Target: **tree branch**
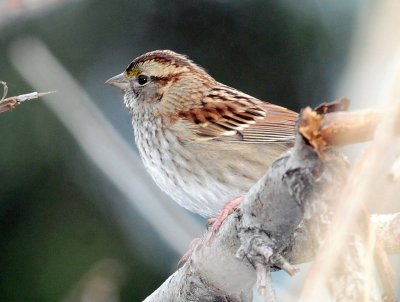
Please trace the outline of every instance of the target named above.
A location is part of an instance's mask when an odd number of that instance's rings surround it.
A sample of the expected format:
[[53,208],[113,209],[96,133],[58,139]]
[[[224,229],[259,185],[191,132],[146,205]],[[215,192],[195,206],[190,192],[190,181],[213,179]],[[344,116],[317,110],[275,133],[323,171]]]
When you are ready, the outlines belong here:
[[3,85],[3,95],[1,99],[0,100],[0,113],[2,113],[15,108],[18,105],[25,101],[39,98],[52,93],[55,93],[55,91],[46,92],[42,93],[34,92],[6,98],[7,93],[8,91],[8,87],[5,81],[0,81],[0,84]]
[[[192,259],[189,267],[185,266],[179,269],[172,275],[153,293],[144,302],[167,301],[191,301],[186,299],[192,298],[195,301],[200,299],[204,296],[208,296],[212,302],[211,297],[221,296],[223,291],[208,284],[203,280],[208,280],[208,274],[200,270],[195,270],[198,261],[203,262],[201,256],[197,256],[196,260]],[[243,283],[235,282],[232,286],[236,286],[235,291],[250,292],[256,280],[254,272],[246,263],[237,263],[232,260],[235,264],[232,270],[227,271],[226,266],[228,263],[219,259],[219,255],[223,254],[223,258],[229,257],[229,254],[234,255],[235,248],[239,246],[239,242],[231,237],[231,241],[223,242],[224,235],[221,235],[222,242],[214,242],[213,245],[216,245],[215,251],[223,245],[223,251],[218,255],[205,255],[203,259],[207,259],[211,262],[205,265],[210,267],[209,270],[214,271],[213,275],[233,273],[229,277],[237,278],[238,275],[244,276],[243,279],[250,278]],[[385,249],[390,254],[400,254],[400,213],[393,214],[371,215],[371,221],[377,229],[377,240],[381,242]],[[282,253],[285,258],[293,264],[299,264],[308,262],[314,259],[316,250],[310,242],[311,240],[309,232],[303,226],[297,229],[291,239],[292,244],[286,248]],[[209,248],[208,253],[214,253]],[[229,296],[228,291],[224,295]],[[250,299],[241,301],[252,301]],[[235,226],[231,225],[228,229]],[[235,220],[230,217],[229,220]],[[232,223],[231,221],[225,224]]]
[[[151,295],[144,301],[251,301],[251,290],[256,281],[262,294],[272,300],[273,294],[268,287],[270,272],[281,268],[291,275],[297,271],[292,265],[309,261],[315,257],[320,246],[326,239],[326,233],[331,223],[335,208],[337,190],[347,182],[348,164],[345,158],[340,154],[329,149],[330,144],[338,145],[336,137],[343,137],[341,132],[326,130],[336,126],[335,117],[339,115],[325,110],[326,116],[310,110],[304,110],[301,116],[295,146],[277,159],[263,178],[252,187],[235,213],[227,218],[210,247],[202,242],[197,245],[189,261],[169,278]],[[340,255],[332,265],[335,269],[331,273],[331,291],[339,299],[364,297],[368,282],[361,277],[367,269],[364,258],[369,256],[368,249],[363,247],[369,242],[364,230],[365,222],[360,218],[355,218],[344,241]],[[392,215],[374,215],[369,219],[377,229],[377,240],[389,253],[398,253],[400,249],[399,231],[400,213]],[[371,110],[342,116],[347,129],[351,131],[353,121],[357,133],[368,133],[370,128],[377,127],[377,118],[369,119]],[[350,135],[346,135],[341,144],[354,141]],[[348,284],[352,284],[352,290],[345,293],[341,292]],[[365,134],[363,139],[367,139],[370,134]],[[354,115],[358,115],[360,119],[353,119]],[[325,116],[329,122],[324,122]],[[364,126],[360,127],[360,120]],[[353,138],[359,142],[358,137]]]

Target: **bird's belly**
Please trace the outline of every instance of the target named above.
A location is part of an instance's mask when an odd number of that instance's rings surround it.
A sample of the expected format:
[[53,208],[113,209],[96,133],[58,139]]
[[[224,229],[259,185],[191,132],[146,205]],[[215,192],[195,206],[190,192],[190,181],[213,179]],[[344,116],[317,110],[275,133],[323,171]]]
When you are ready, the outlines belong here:
[[[261,157],[251,156],[248,150],[239,150],[235,148],[228,148],[221,150],[219,144],[198,145],[182,144],[176,141],[171,148],[171,139],[166,135],[157,144],[158,148],[144,144],[138,146],[145,166],[159,187],[168,194],[181,206],[204,217],[215,217],[226,203],[233,199],[245,194],[248,190],[266,171],[271,160],[265,152]],[[253,153],[255,148],[260,148],[253,145]]]
[[[215,217],[226,203],[231,200],[242,195],[246,192],[242,187],[235,187],[233,182],[223,181],[224,177],[212,173],[196,160],[189,160],[178,153],[173,154],[173,152],[166,151],[162,160],[157,160],[155,156],[143,158],[144,165],[159,187],[168,194],[181,206],[192,212],[200,215],[204,217]],[[250,182],[246,188],[251,186]],[[218,173],[223,174],[223,170]]]

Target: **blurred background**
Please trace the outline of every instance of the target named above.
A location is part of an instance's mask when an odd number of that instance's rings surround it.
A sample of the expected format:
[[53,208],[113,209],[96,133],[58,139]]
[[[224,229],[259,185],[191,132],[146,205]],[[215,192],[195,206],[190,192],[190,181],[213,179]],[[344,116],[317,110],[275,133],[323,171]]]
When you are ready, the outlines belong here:
[[[0,292],[2,301],[140,301],[153,291],[176,269],[178,260],[194,237],[199,236],[206,226],[203,220],[181,209],[155,187],[139,162],[128,114],[123,107],[121,93],[104,84],[105,80],[123,70],[133,58],[145,52],[156,49],[171,49],[188,55],[218,80],[254,96],[298,111],[305,106],[313,106],[345,95],[354,101],[353,108],[376,104],[381,94],[381,83],[398,42],[399,8],[397,1],[289,1],[241,0],[199,1],[175,0],[171,1],[41,0],[0,0],[0,80],[7,81],[10,96],[36,91],[57,90],[57,94],[45,99],[32,101],[0,116]],[[301,274],[292,280],[277,272],[274,277],[278,286],[278,295],[285,301],[295,296],[301,285]],[[382,212],[394,210],[393,204],[384,208],[371,207]]]

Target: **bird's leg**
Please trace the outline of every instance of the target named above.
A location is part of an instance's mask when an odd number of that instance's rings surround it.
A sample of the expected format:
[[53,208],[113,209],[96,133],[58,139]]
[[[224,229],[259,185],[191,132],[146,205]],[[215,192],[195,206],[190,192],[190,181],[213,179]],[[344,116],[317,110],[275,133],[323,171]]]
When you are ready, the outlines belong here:
[[192,255],[194,251],[201,243],[201,238],[196,238],[190,243],[190,247],[189,250],[185,252],[185,253],[180,259],[178,263],[178,267],[182,264],[188,261]]
[[211,230],[208,232],[206,240],[206,244],[209,245],[220,228],[225,219],[238,207],[243,200],[244,196],[242,196],[227,202],[217,217],[209,219],[208,222],[211,226]]
[[[220,228],[223,222],[239,205],[243,200],[243,196],[238,198],[234,199],[225,204],[225,205],[217,217],[208,219],[207,223],[211,226],[211,228],[206,235],[205,241],[206,245],[209,245]],[[188,261],[196,248],[198,248],[202,243],[201,238],[196,238],[191,242],[189,250],[179,259],[178,266]]]

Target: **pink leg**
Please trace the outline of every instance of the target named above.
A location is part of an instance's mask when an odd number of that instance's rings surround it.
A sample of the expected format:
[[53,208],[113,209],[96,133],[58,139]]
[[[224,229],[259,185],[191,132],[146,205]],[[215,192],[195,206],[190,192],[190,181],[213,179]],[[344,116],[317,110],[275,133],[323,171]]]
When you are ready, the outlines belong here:
[[178,263],[178,267],[182,264],[189,260],[191,256],[194,251],[199,245],[201,242],[200,243],[200,238],[196,238],[190,243],[190,247],[189,249],[180,259]]
[[[243,196],[238,198],[234,199],[227,203],[220,212],[217,217],[209,219],[208,222],[210,225],[212,224],[211,230],[207,234],[205,242],[208,246],[210,244],[216,233],[217,233],[225,219],[232,213],[243,200]],[[183,263],[189,260],[191,256],[194,251],[201,243],[200,238],[197,238],[192,241],[190,245],[190,249],[182,256],[178,263],[178,266]]]
[[244,197],[241,197],[234,199],[225,204],[225,205],[217,217],[214,218],[209,220],[209,223],[213,223],[211,229],[208,234],[206,240],[206,244],[210,244],[213,238],[220,228],[225,219],[238,207],[243,200]]

